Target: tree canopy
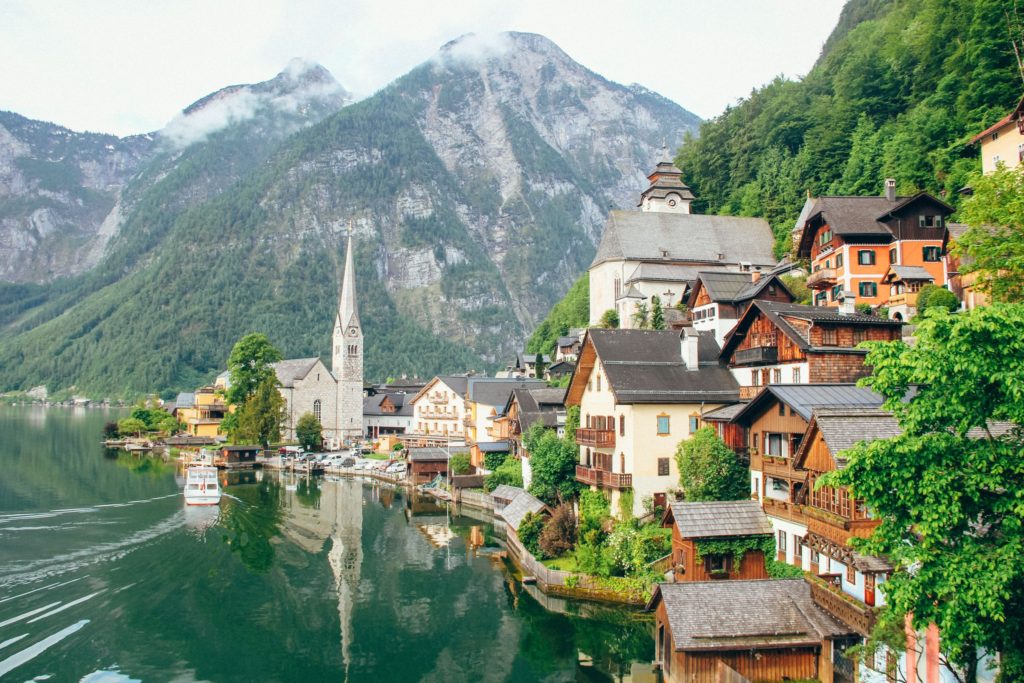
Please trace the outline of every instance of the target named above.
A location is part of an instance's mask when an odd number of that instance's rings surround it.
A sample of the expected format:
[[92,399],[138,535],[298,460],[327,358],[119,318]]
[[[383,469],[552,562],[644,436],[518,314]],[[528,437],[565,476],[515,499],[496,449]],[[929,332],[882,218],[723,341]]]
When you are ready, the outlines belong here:
[[973,194],[964,203],[960,216],[962,220],[970,226],[968,231],[956,240],[954,250],[963,260],[961,272],[977,274],[978,288],[990,294],[995,301],[1010,302],[1024,301],[1024,165],[1009,169],[1001,164],[993,174],[976,176],[971,183]]
[[690,439],[681,441],[677,447],[676,456],[680,478],[680,486],[687,501],[707,501],[740,500],[748,497],[748,477],[746,468],[740,462],[735,452],[719,438],[712,427],[706,426],[699,429]]
[[295,428],[297,440],[304,450],[310,451],[321,448],[322,443],[322,426],[319,419],[312,413],[305,413],[299,418]]
[[539,422],[532,425],[523,438],[524,446],[529,453],[532,476],[529,492],[551,505],[571,499],[580,488],[575,478],[575,468],[578,461],[578,450],[573,439],[560,439],[554,430],[546,428]]
[[946,655],[969,673],[975,669],[979,649],[1001,652],[1004,680],[1021,680],[1024,645],[1024,434],[1017,425],[1024,424],[1024,305],[996,305],[954,315],[940,308],[930,309],[918,322],[915,346],[902,342],[872,343],[866,361],[874,372],[864,383],[885,397],[885,407],[893,412],[903,432],[900,436],[861,444],[845,452],[846,467],[823,478],[823,485],[848,487],[855,498],[864,502],[880,524],[869,539],[852,541],[860,552],[887,556],[896,569],[884,586],[887,604],[899,614],[911,614],[916,627],[937,623]]
[[230,375],[230,386],[227,392],[228,403],[239,405],[245,402],[265,379],[274,376],[273,363],[282,360],[282,355],[263,333],[251,333],[243,337],[234,345],[228,360],[228,368]]
[[263,379],[257,386],[255,391],[236,411],[237,418],[231,427],[230,436],[234,442],[260,443],[265,449],[270,443],[279,442],[281,438],[281,428],[286,419],[285,402],[279,391],[276,377],[271,376]]

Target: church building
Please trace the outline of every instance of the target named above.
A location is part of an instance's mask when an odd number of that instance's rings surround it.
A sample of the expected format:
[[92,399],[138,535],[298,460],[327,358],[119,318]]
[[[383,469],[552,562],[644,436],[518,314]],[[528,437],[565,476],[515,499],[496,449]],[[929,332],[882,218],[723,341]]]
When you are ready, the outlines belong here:
[[662,159],[648,177],[650,184],[641,194],[637,211],[611,211],[595,257],[589,269],[590,325],[598,325],[606,311],[613,310],[619,315],[621,328],[633,327],[632,315],[642,303],[650,308],[653,295],[658,296],[663,307],[673,307],[686,302],[698,272],[745,272],[768,271],[777,264],[773,252],[774,236],[768,223],[762,218],[694,214],[690,211],[694,195],[681,179],[681,171],[668,159],[668,150],[664,149]]
[[331,368],[327,367],[320,358],[312,358],[285,360],[273,364],[281,387],[280,392],[285,399],[287,416],[282,435],[285,440],[295,440],[295,426],[303,414],[312,413],[319,419],[322,426],[324,445],[329,450],[339,450],[345,443],[360,440],[362,433],[363,403],[363,334],[359,317],[355,285],[353,241],[350,233],[348,240],[346,258],[338,308],[333,330]]

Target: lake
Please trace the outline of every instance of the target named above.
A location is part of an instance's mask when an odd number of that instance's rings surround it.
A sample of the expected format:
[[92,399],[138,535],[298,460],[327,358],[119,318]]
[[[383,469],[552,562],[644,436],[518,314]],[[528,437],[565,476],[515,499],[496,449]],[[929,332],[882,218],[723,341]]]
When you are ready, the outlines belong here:
[[218,508],[185,508],[180,491],[183,479],[173,463],[106,450],[100,445],[103,423],[121,416],[115,410],[0,406],[0,680],[107,681],[626,681],[651,682],[652,639],[648,617],[631,611],[548,598],[519,583],[496,553],[497,540],[485,514],[464,510],[461,515],[404,490],[359,479],[305,480],[254,472],[222,474],[226,495]]

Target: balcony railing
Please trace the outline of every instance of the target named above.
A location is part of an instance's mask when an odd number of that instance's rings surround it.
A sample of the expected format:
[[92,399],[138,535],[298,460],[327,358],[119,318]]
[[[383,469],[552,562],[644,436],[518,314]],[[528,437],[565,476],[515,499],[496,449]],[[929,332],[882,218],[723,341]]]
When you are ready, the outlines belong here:
[[600,448],[614,448],[615,444],[615,430],[586,428],[580,428],[576,430],[576,441],[578,445]]
[[836,271],[831,268],[824,268],[810,274],[807,280],[807,287],[813,289],[822,289],[830,287],[836,284],[837,280]]
[[441,405],[446,405],[449,401],[449,397],[446,395],[440,395],[436,394],[430,396],[429,401],[434,404]]
[[465,415],[462,419],[463,426],[464,425],[468,427],[472,427],[474,423],[471,415]]
[[812,598],[817,605],[864,636],[870,635],[876,620],[876,609],[868,606],[843,592],[821,577],[805,575],[805,579],[810,586]]
[[778,346],[756,346],[751,348],[736,350],[734,363],[737,365],[756,364],[773,364],[778,362]]
[[627,489],[632,487],[632,474],[615,473],[588,467],[581,465],[576,465],[576,478],[579,482],[600,487],[618,489]]
[[891,295],[890,296],[887,303],[888,307],[894,307],[903,306],[916,307],[918,292],[907,292],[903,293]]
[[806,524],[807,520],[802,510],[803,506],[785,501],[781,501],[767,496],[763,500],[763,508],[766,514],[777,517],[787,519],[802,524]]

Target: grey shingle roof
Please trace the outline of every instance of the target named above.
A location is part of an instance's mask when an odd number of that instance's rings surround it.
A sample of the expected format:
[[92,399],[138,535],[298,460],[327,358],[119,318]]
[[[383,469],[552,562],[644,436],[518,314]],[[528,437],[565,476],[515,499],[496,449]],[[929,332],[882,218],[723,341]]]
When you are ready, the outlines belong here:
[[521,488],[503,484],[495,488],[491,495],[496,500],[509,502],[515,498],[521,493],[526,492]]
[[304,358],[300,359],[283,360],[272,364],[278,379],[283,387],[293,387],[295,382],[305,377],[312,368],[319,360],[319,358]]
[[854,384],[773,384],[766,387],[734,417],[734,421],[743,424],[753,421],[776,399],[789,406],[805,421],[810,421],[813,412],[818,408],[836,407],[877,409],[883,404],[883,397],[866,387],[859,387]]
[[920,266],[912,266],[893,264],[890,267],[885,279],[887,281],[934,281],[934,277],[924,268]]
[[467,399],[479,404],[494,406],[504,406],[508,400],[513,390],[531,387],[541,388],[546,386],[545,381],[536,379],[474,378],[468,379]]
[[410,448],[408,451],[408,460],[411,462],[431,462],[446,461],[448,458],[448,453],[445,449],[439,448]]
[[523,491],[516,496],[501,510],[497,512],[513,530],[517,531],[524,517],[530,512],[537,514],[543,511],[547,510],[547,506],[541,501],[527,492]]
[[627,277],[624,283],[629,284],[642,280],[686,283],[688,287],[697,277],[700,272],[729,272],[724,267],[717,271],[709,271],[708,265],[691,265],[672,263],[659,263],[641,262]]
[[193,407],[195,404],[195,394],[192,392],[182,392],[177,395],[174,403],[175,403],[176,408],[182,408]]
[[839,453],[852,447],[862,441],[871,441],[890,438],[900,435],[902,431],[892,413],[881,409],[861,408],[822,408],[814,409],[814,418],[822,438],[840,467],[844,465],[845,461],[837,457]]
[[526,388],[514,390],[507,403],[505,412],[507,413],[512,401],[516,401],[519,405],[519,419],[521,431],[525,433],[531,425],[539,420],[547,427],[557,427],[557,413],[564,409],[564,403],[565,389],[551,388]]
[[878,221],[879,217],[894,209],[905,197],[899,197],[895,203],[882,196],[823,196],[816,199],[807,219],[812,219],[819,213],[836,235],[877,235],[891,238],[892,234],[886,225]]
[[759,265],[774,265],[773,243],[774,239],[769,225],[764,219],[726,216],[633,211],[612,211],[592,265],[616,259],[735,264],[744,261]]
[[758,502],[753,500],[740,501],[684,502],[670,504],[675,524],[683,538],[697,538],[730,537],[760,535],[772,535],[773,528]]
[[[386,392],[365,397],[363,405],[363,414],[377,416],[411,416],[415,413],[410,394]],[[387,413],[382,410],[382,404],[387,397],[395,406],[396,412]]]
[[734,649],[741,650],[820,643],[825,639],[855,635],[853,631],[817,606],[811,597],[809,585],[802,579],[778,580],[738,580],[660,584],[651,603],[652,607],[660,599],[664,603],[676,651],[692,651]]
[[603,329],[594,328],[588,332],[608,379],[611,390],[619,404],[658,403],[730,403],[738,400],[739,386],[731,372],[717,362],[718,348],[712,332],[700,332],[698,350],[700,365],[699,370],[689,370],[682,359],[680,333],[671,330]]
[[748,404],[744,402],[725,406],[708,412],[703,414],[701,419],[711,421],[732,421],[738,413],[742,411]]
[[509,449],[509,444],[507,440],[500,440],[502,441],[486,442],[478,442],[477,446],[480,451],[485,453],[498,452],[507,452]]

